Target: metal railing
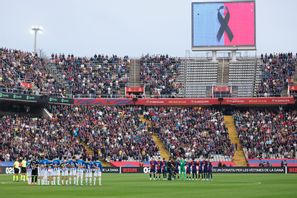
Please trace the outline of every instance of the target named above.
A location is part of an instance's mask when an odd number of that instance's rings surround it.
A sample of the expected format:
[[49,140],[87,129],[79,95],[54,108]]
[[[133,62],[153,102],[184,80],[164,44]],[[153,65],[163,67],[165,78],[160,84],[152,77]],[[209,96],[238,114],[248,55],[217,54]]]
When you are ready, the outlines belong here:
[[[0,85],[0,92],[5,93],[10,93],[28,95],[44,96],[44,95],[48,96],[52,96],[66,98],[71,98],[75,99],[82,98],[126,98],[126,96],[121,94],[104,94],[100,95],[94,94],[82,94],[68,95],[60,93],[56,93],[42,92],[25,89],[21,87],[10,88],[2,87]],[[186,98],[186,96],[181,96],[177,94],[173,95],[165,95],[161,94],[161,95],[139,96],[145,98]],[[255,98],[275,97],[285,97],[290,95],[271,94],[267,93],[268,94],[263,94],[256,96],[251,96]],[[207,96],[203,97],[199,97],[191,96],[191,98],[210,98]],[[234,96],[237,98],[241,98],[246,96]]]

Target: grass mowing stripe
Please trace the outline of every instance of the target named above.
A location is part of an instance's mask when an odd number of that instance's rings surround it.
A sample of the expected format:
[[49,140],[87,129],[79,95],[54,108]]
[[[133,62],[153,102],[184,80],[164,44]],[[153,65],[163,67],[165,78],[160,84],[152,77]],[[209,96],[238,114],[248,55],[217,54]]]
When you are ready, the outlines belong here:
[[182,181],[178,180],[172,181],[150,181],[147,174],[103,174],[103,186],[29,186],[22,182],[12,182],[12,176],[8,175],[0,175],[0,197],[29,198],[41,197],[50,198],[55,197],[59,198],[98,197],[102,198],[121,197],[137,198],[168,197],[172,198],[191,197],[207,198],[216,197],[225,198],[238,197],[242,198],[253,197],[267,197],[271,198],[282,197],[290,198],[297,197],[297,175],[271,174],[214,174],[214,181]]

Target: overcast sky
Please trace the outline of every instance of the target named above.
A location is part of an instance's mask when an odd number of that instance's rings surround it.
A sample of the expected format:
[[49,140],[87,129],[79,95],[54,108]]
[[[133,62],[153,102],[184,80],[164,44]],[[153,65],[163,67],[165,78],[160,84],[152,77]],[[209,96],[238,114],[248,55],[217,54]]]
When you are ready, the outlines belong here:
[[[48,55],[53,52],[60,53],[71,53],[81,56],[91,56],[96,53],[126,55],[137,57],[145,53],[156,54],[166,53],[173,56],[185,56],[185,51],[191,49],[191,0],[0,0],[1,10],[0,47],[14,48],[29,51],[33,51],[33,35],[29,33],[31,25],[39,25],[44,27],[44,33],[38,36],[38,48],[41,48]],[[257,46],[258,54],[265,52],[297,52],[297,24],[296,20],[297,0],[256,0]]]

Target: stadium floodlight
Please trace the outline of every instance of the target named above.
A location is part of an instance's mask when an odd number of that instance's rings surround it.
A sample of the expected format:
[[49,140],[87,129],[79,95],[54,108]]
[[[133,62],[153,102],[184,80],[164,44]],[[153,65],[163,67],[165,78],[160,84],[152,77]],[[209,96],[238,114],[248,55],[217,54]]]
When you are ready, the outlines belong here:
[[34,35],[34,53],[38,52],[36,51],[37,41],[37,35],[39,31],[41,33],[43,31],[43,27],[39,26],[32,26],[31,29],[33,31]]

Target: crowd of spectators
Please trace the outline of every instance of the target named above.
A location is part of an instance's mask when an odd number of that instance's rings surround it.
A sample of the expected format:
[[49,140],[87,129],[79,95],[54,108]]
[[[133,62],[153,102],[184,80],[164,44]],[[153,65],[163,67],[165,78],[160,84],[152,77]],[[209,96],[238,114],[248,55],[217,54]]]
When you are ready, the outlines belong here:
[[[147,161],[152,157],[159,156],[159,149],[152,139],[152,132],[157,133],[172,155],[176,156],[193,157],[198,158],[202,156],[220,155],[229,156],[233,156],[233,150],[229,140],[227,132],[223,122],[223,117],[221,112],[213,109],[202,108],[170,107],[112,106],[74,106],[50,105],[48,108],[52,115],[52,119],[25,117],[14,115],[7,115],[1,116],[0,133],[1,152],[2,156],[5,160],[14,159],[19,154],[23,156],[36,155],[48,156],[50,158],[66,156],[80,155],[87,156],[87,151],[83,144],[90,148],[95,156],[102,159],[116,161],[128,160]],[[151,120],[151,125],[147,126],[147,123],[140,120],[140,115],[144,115],[147,119]]]
[[7,161],[14,160],[20,156],[27,157],[32,156],[53,158],[66,156],[71,157],[75,155],[85,157],[86,153],[84,147],[79,142],[77,138],[70,133],[71,125],[70,119],[65,119],[63,112],[60,113],[62,114],[54,115],[52,119],[48,119],[37,117],[32,117],[17,115],[4,115],[0,116],[0,159]]
[[145,84],[146,89],[150,90],[150,93],[152,97],[166,97],[174,97],[178,94],[181,87],[181,83],[176,82],[179,75],[179,67],[182,61],[178,58],[174,58],[167,55],[151,56],[147,55],[142,57],[141,57],[140,61],[141,65],[140,72],[140,78],[141,82]]
[[[167,148],[172,156],[192,158],[211,157],[216,155],[232,157],[235,149],[229,139],[227,130],[224,124],[222,111],[212,108],[190,107],[152,107],[130,106],[76,106],[50,105],[48,108],[51,113],[49,117],[34,117],[11,114],[1,115],[0,120],[0,158],[8,161],[14,159],[19,155],[26,156],[33,155],[46,156],[50,158],[75,155],[84,157],[88,155],[87,147],[93,151],[92,155],[107,161],[148,161],[151,157],[160,156],[159,148],[152,139],[152,133],[156,133]],[[261,159],[270,158],[292,158],[296,155],[297,137],[297,110],[271,109],[236,110],[234,116],[239,138],[247,158],[257,158]],[[147,123],[140,119],[142,114],[149,122]]]
[[74,134],[78,136],[86,145],[93,150],[95,155],[108,161],[112,160],[115,161],[128,160],[147,161],[152,157],[160,155],[157,147],[153,141],[151,135],[153,135],[149,132],[145,123],[141,122],[139,116],[142,111],[142,107],[133,107],[107,106],[103,107],[99,106],[72,106],[74,107],[53,106],[52,111],[57,111],[57,108],[63,108],[58,110],[65,112],[67,118],[71,123],[76,125],[72,129]]
[[251,109],[247,111],[237,111],[234,116],[239,137],[241,143],[244,149],[247,158],[294,158],[295,151],[297,142],[297,110],[284,110],[281,108],[278,110],[273,110],[265,109],[261,110]]
[[63,94],[63,87],[57,83],[53,76],[48,73],[45,68],[46,61],[38,56],[39,55],[29,52],[22,52],[24,51],[6,49],[0,48],[0,90],[4,92],[8,92],[26,94],[33,94],[37,95],[41,94],[52,95],[59,95]]
[[[101,55],[97,54],[92,57],[77,57],[73,55],[56,54],[52,54],[49,59],[40,58],[37,54],[29,52],[25,52],[18,50],[5,49],[0,48],[0,90],[6,92],[17,92],[27,94],[57,95],[63,97],[71,95],[78,97],[118,97],[124,95],[124,89],[129,79],[130,60],[128,56],[120,57],[115,55],[109,56]],[[177,82],[177,78],[179,74],[178,70],[181,63],[181,59],[169,57],[168,55],[151,56],[147,55],[140,58],[140,83],[144,85],[151,97],[176,97],[182,84]],[[50,72],[53,65],[55,70],[58,69],[59,77],[55,76],[56,74]]]
[[76,97],[86,97],[90,98],[99,97],[118,97],[123,95],[121,88],[124,88],[126,83],[128,82],[129,65],[129,59],[127,56],[120,58],[115,55],[110,56],[96,55],[90,58],[84,57],[76,57],[73,55],[68,55],[60,54],[62,55],[52,54],[50,62],[56,65],[60,72],[64,81],[67,83],[70,88],[70,92]]
[[233,148],[229,139],[227,130],[224,124],[222,112],[214,109],[208,108],[178,107],[163,107],[157,108],[152,107],[145,113],[145,117],[149,118],[152,122],[152,130],[160,137],[172,156],[181,156],[191,158],[210,157],[216,155],[226,156],[230,157],[233,156]]
[[[96,54],[92,57],[77,57],[73,55],[56,54],[52,54],[49,59],[40,58],[37,54],[18,50],[0,48],[0,91],[26,94],[45,95],[54,95],[64,97],[71,95],[77,97],[86,97],[90,98],[99,97],[119,97],[124,95],[124,88],[129,80],[130,59],[126,56],[120,58],[116,55],[108,56]],[[156,56],[145,55],[140,58],[140,84],[145,85],[146,92],[151,97],[176,97],[182,87],[182,83],[176,81],[180,73],[179,68],[181,64],[181,59],[167,56],[169,55],[154,55]],[[260,65],[262,72],[261,81],[257,88],[257,97],[281,96],[282,91],[286,89],[291,80],[294,75],[297,62],[296,56],[291,53],[261,55],[262,64]],[[49,64],[55,65],[61,75],[61,79],[57,79],[48,69]]]
[[19,155],[27,157],[31,155],[40,156],[46,156],[52,159],[56,157],[61,157],[66,156],[70,157],[74,155],[86,157],[88,154],[87,147],[91,149],[95,158],[102,158],[109,162],[110,160],[117,161],[126,160],[149,161],[150,157],[159,156],[159,152],[158,148],[153,141],[150,133],[145,123],[141,122],[139,117],[142,111],[142,107],[114,107],[110,106],[106,107],[76,106],[51,105],[48,110],[52,113],[52,118],[29,117],[17,115],[5,115],[0,117],[0,148],[1,158],[7,161],[13,160]]
[[271,55],[273,54],[267,55],[261,55],[261,59],[263,63],[264,64],[260,65],[262,71],[262,75],[261,82],[258,87],[257,91],[257,95],[258,97],[281,96],[282,91],[286,89],[290,80],[294,74],[295,73],[295,69],[297,62],[297,60],[292,53],[288,53],[286,54],[281,54]]

